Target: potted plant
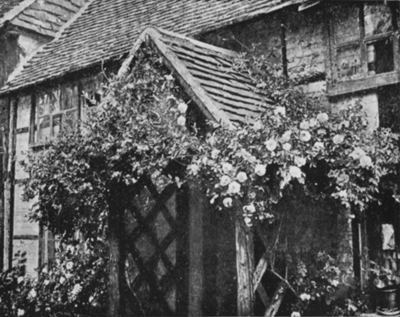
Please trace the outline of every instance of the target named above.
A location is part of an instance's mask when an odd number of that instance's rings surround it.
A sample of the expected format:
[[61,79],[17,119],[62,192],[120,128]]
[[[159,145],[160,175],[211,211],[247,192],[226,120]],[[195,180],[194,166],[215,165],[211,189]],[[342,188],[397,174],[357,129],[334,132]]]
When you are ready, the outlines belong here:
[[389,315],[396,314],[400,312],[399,307],[399,301],[400,297],[399,293],[400,279],[400,272],[393,269],[389,269],[385,267],[379,266],[375,263],[373,261],[370,269],[371,273],[371,278],[374,290],[376,294],[377,305],[377,309],[378,313],[385,315]]

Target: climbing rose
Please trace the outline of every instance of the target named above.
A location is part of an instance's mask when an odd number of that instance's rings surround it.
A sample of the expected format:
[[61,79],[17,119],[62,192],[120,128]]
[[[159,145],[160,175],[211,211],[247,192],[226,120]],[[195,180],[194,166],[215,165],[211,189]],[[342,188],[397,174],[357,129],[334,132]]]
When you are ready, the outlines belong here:
[[72,293],[73,296],[75,296],[81,292],[82,288],[83,287],[79,284],[75,284],[73,289],[71,293]]
[[17,316],[23,316],[25,313],[26,312],[22,309],[18,309],[17,314]]
[[312,297],[308,294],[304,293],[300,295],[300,299],[304,301],[312,299],[310,298]]
[[247,217],[245,217],[244,220],[247,226],[250,227],[251,227],[252,223],[251,225],[251,218]]
[[306,164],[306,160],[305,158],[296,156],[294,161],[297,166],[300,167],[305,165]]
[[352,158],[356,160],[356,159],[360,159],[362,157],[366,155],[366,154],[363,149],[359,148],[361,147],[356,147],[350,155]]
[[271,139],[270,139],[266,141],[265,144],[268,150],[272,152],[273,151],[275,150],[277,146],[277,142],[275,140]]
[[220,182],[221,186],[226,186],[231,183],[231,181],[230,177],[229,177],[225,175],[221,177]]
[[227,208],[233,207],[232,206],[233,201],[232,198],[228,197],[223,200],[223,205]]
[[35,289],[31,289],[31,291],[29,293],[29,297],[33,299],[37,297],[37,293]]
[[23,276],[19,276],[17,282],[19,284],[23,282],[24,281],[24,277]]
[[311,128],[315,127],[318,123],[318,122],[315,118],[311,118],[309,121],[309,127]]
[[300,134],[300,140],[304,142],[308,142],[311,138],[311,134],[307,131],[301,131]]
[[73,268],[73,261],[72,263],[71,261],[67,263],[66,266],[67,269],[70,270]]
[[290,151],[291,147],[291,144],[290,143],[286,143],[282,145],[282,148],[286,151]]
[[213,149],[211,153],[211,157],[212,159],[216,159],[218,156],[220,152],[218,149]]
[[280,106],[278,108],[277,106],[274,110],[274,115],[282,115],[280,116],[285,117],[286,113],[286,111],[284,107]]
[[307,130],[309,129],[309,125],[308,121],[305,120],[301,122],[300,125],[300,129],[303,130]]
[[243,207],[243,208],[245,212],[249,212],[252,213],[256,212],[255,206],[252,204],[248,205]]
[[247,176],[245,172],[240,172],[236,175],[238,176],[236,177],[239,182],[242,183],[246,181],[247,180]]
[[266,165],[264,165],[258,164],[257,166],[256,164],[255,170],[256,171],[254,171],[256,175],[260,176],[264,176],[266,172]]
[[292,177],[299,178],[301,177],[301,171],[299,167],[295,166],[290,166],[289,168],[289,172]]
[[317,115],[317,120],[322,123],[327,121],[329,120],[329,116],[325,113],[321,113]]
[[258,121],[256,121],[253,125],[253,129],[256,131],[260,130],[264,127],[263,126],[262,122]]
[[59,284],[64,284],[65,280],[66,279],[62,276],[61,275],[59,282],[61,283]]
[[177,124],[180,126],[184,126],[186,122],[186,118],[183,116],[179,116],[177,120]]
[[372,161],[371,157],[370,157],[366,155],[365,155],[360,158],[360,166],[365,167],[371,166],[372,165]]
[[315,142],[315,145],[314,143],[313,147],[315,150],[320,150],[324,148],[324,144],[321,142]]
[[291,133],[293,133],[289,130],[285,132],[280,139],[281,142],[284,143],[288,142],[289,141],[291,137]]
[[224,174],[228,174],[232,169],[233,168],[231,164],[229,163],[225,163],[222,165],[222,169]]
[[239,193],[241,188],[240,184],[235,181],[234,181],[229,184],[228,191],[226,191],[230,194],[235,194]]
[[196,164],[192,164],[188,166],[188,169],[189,173],[193,175],[197,175],[200,169],[199,165]]
[[339,144],[343,142],[344,140],[344,136],[339,134],[336,135],[332,138],[334,139],[332,139],[335,144]]
[[340,183],[347,183],[349,180],[349,176],[345,173],[343,173],[339,175],[337,179],[337,182]]
[[183,114],[186,113],[186,112],[188,108],[187,104],[183,103],[180,103],[178,106],[178,111]]
[[293,311],[291,315],[291,317],[301,317],[301,314],[299,312],[295,311]]

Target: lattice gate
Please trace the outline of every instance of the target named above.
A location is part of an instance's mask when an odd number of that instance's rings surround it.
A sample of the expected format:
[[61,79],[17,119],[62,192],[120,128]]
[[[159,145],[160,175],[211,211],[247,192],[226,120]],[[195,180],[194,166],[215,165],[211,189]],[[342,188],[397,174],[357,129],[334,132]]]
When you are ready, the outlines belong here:
[[178,189],[175,185],[169,185],[160,192],[149,178],[145,183],[140,194],[135,197],[130,212],[127,217],[129,236],[127,241],[128,249],[128,277],[131,289],[135,295],[140,306],[140,310],[143,315],[156,316],[187,315],[188,298],[187,283],[188,266],[187,247],[188,242],[187,217],[187,197],[185,188]]

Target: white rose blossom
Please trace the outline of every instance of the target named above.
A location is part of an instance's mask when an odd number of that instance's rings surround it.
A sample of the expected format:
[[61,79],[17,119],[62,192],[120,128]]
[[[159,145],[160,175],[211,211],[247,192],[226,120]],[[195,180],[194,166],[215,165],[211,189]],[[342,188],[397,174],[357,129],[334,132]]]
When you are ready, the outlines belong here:
[[260,164],[256,165],[256,166],[254,171],[256,175],[260,176],[264,176],[266,172],[266,168],[267,166],[265,165]]
[[179,116],[177,120],[177,124],[180,126],[185,126],[186,122],[186,118],[183,116]]
[[303,301],[310,300],[311,298],[312,297],[308,294],[304,293],[300,295],[300,299]]
[[256,121],[253,125],[253,130],[257,131],[262,129],[263,127],[263,125],[261,121]]
[[227,208],[233,207],[232,206],[233,202],[232,198],[228,197],[223,200],[223,205]]
[[360,158],[360,166],[365,167],[373,166],[372,165],[372,160],[370,156],[365,155]]
[[297,166],[300,167],[304,166],[306,163],[306,159],[303,157],[296,156],[294,161]]
[[18,309],[17,312],[17,316],[24,316],[25,312],[23,309]]
[[311,118],[309,121],[309,127],[311,128],[315,127],[318,123],[318,122],[315,118]]
[[321,113],[317,115],[317,120],[321,123],[325,122],[329,120],[329,116],[325,113]]
[[65,277],[61,276],[59,280],[60,284],[64,284],[65,280]]
[[286,109],[284,107],[280,106],[279,106],[275,108],[273,112],[274,112],[274,115],[281,115],[283,117],[287,116],[286,115]]
[[226,163],[222,164],[222,169],[224,174],[227,174],[232,170],[233,166],[229,163]]
[[31,290],[28,295],[29,295],[29,297],[33,299],[37,297],[37,293],[35,289],[31,289]]
[[178,111],[183,114],[186,113],[186,112],[188,108],[187,104],[183,103],[180,103],[178,106]]
[[300,129],[303,130],[308,130],[310,126],[309,127],[309,122],[305,120],[303,120],[300,124]]
[[344,140],[344,136],[340,134],[338,134],[334,136],[332,140],[333,140],[333,143],[337,144],[341,144]]
[[320,150],[324,149],[324,144],[321,142],[315,142],[313,146],[314,150]]
[[218,149],[213,149],[211,153],[211,157],[212,159],[216,159],[218,156],[220,152]]
[[275,150],[277,146],[277,142],[275,140],[271,139],[270,139],[266,141],[265,144],[267,149],[272,152],[273,151]]
[[295,311],[293,311],[290,317],[301,317],[301,314],[299,312]]
[[292,177],[296,178],[300,178],[302,175],[302,173],[299,167],[295,166],[290,166],[289,168],[289,172]]
[[254,205],[252,204],[248,205],[247,205],[243,207],[244,211],[250,213],[255,213],[256,211],[256,209]]
[[78,295],[81,291],[82,290],[82,286],[79,284],[75,284],[73,290],[71,292],[73,296],[74,296]]
[[280,139],[281,143],[285,143],[289,141],[291,137],[291,133],[293,133],[289,130],[285,132]]
[[246,217],[245,216],[244,220],[247,226],[250,227],[252,226],[251,219],[252,218]]
[[292,146],[291,145],[290,143],[286,143],[282,145],[282,148],[286,151],[290,151]]
[[311,139],[311,135],[308,131],[304,131],[304,130],[300,132],[300,136],[299,136],[301,141],[306,142],[307,142]]
[[240,192],[241,186],[238,182],[234,181],[230,183],[228,187],[228,194],[236,194]]
[[244,172],[239,172],[237,175],[236,179],[241,183],[244,183],[248,178],[246,173]]
[[231,178],[229,176],[223,175],[220,180],[220,185],[222,186],[226,186],[231,183]]
[[71,270],[73,267],[74,266],[73,262],[70,261],[66,264],[66,268],[69,270]]
[[365,151],[359,147],[356,147],[350,155],[352,158],[356,160],[361,158],[362,157],[366,155]]

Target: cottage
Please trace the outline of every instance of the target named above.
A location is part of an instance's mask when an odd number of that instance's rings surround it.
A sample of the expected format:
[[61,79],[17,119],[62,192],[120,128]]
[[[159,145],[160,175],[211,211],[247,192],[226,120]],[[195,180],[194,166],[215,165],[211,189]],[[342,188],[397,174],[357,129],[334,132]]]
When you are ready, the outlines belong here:
[[[123,72],[147,37],[153,43],[188,96],[208,119],[233,123],[243,120],[245,116],[256,116],[259,110],[256,106],[260,99],[241,74],[230,73],[229,68],[237,52],[254,50],[254,54],[265,55],[284,75],[297,79],[304,90],[320,99],[321,107],[341,109],[349,103],[360,102],[370,117],[369,128],[374,129],[379,126],[391,127],[398,131],[400,121],[398,115],[400,73],[399,64],[399,43],[400,7],[397,2],[339,2],[294,0],[270,1],[176,1],[108,1],[92,0],[85,5],[71,24],[25,63],[24,68],[9,80],[1,91],[5,108],[1,113],[4,129],[8,132],[3,165],[5,236],[6,245],[14,239],[14,251],[26,249],[22,241],[32,241],[41,263],[48,261],[54,251],[54,242],[51,234],[35,225],[27,226],[25,216],[29,209],[29,203],[22,202],[20,181],[27,177],[17,162],[22,159],[29,148],[39,150],[47,139],[55,138],[61,129],[78,118],[84,117],[87,103],[81,92],[86,92],[96,98],[101,98],[103,74]],[[148,217],[164,230],[164,238],[170,234],[169,243],[160,241],[164,248],[152,247],[147,234],[136,229],[133,254],[144,262],[136,261],[137,269],[143,273],[149,260],[154,262],[155,271],[147,274],[159,274],[163,271],[173,272],[179,258],[184,260],[188,269],[189,285],[179,284],[169,289],[166,285],[173,282],[168,273],[162,282],[164,292],[155,296],[162,302],[159,313],[222,314],[247,313],[250,306],[245,296],[232,306],[228,298],[244,292],[239,288],[252,283],[249,276],[239,274],[238,281],[229,280],[229,274],[236,276],[236,268],[226,264],[230,258],[234,263],[247,260],[235,257],[235,223],[230,223],[225,231],[219,233],[211,229],[194,229],[203,222],[209,222],[210,215],[195,212],[203,209],[201,198],[189,195],[193,202],[188,215],[182,215],[180,194],[169,190],[163,193],[153,192],[154,196],[162,200],[162,208],[152,210],[149,215],[137,215],[138,219]],[[343,252],[343,263],[347,265],[349,276],[357,275],[361,277],[370,257],[379,254],[382,250],[368,237],[367,230],[379,235],[379,230],[367,219],[361,217],[345,228],[343,237],[350,251]],[[384,212],[384,222],[392,225],[395,230],[396,245],[399,246],[399,218],[388,206]],[[171,233],[175,217],[185,222],[188,229],[187,236],[179,237]],[[219,235],[219,241],[228,241],[226,246],[220,246],[220,259],[209,245],[207,235]],[[217,303],[207,303],[198,296],[216,287],[222,292],[217,295]],[[257,291],[260,306],[264,305],[266,291],[260,278],[252,291]],[[226,263],[225,272],[207,276],[204,271],[211,270],[215,263],[222,268]],[[179,304],[179,298],[189,287],[189,302]],[[189,255],[183,256],[182,246],[186,243],[191,244]],[[8,266],[12,251],[9,247],[4,259]],[[146,282],[154,291],[159,286],[151,279]],[[155,252],[164,260],[159,264]],[[149,191],[155,190],[148,184]]]

